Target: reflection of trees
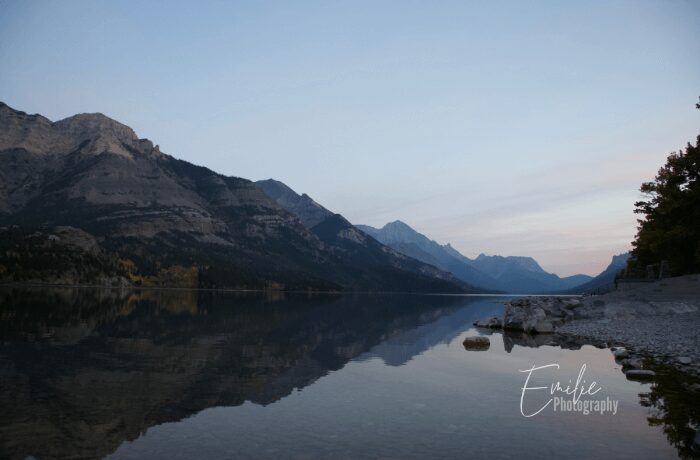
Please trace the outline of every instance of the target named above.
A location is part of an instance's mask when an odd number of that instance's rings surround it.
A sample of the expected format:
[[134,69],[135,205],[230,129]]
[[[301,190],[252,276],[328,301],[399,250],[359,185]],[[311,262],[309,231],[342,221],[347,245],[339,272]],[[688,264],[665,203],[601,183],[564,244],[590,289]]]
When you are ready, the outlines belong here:
[[[649,408],[649,417],[647,418],[649,425],[661,427],[668,440],[678,451],[679,456],[683,458],[695,458],[700,457],[700,453],[692,450],[696,430],[700,429],[700,379],[694,378],[671,367],[659,367],[655,369],[657,375],[651,386],[650,392],[640,394],[640,405]],[[602,348],[606,345],[601,341],[593,342],[585,338],[565,335],[551,334],[532,335],[520,332],[483,330],[485,334],[502,335],[505,352],[510,353],[516,345],[531,348],[537,348],[544,345],[576,350],[585,345],[591,345]]]
[[245,400],[266,405],[286,396],[296,388],[302,388],[382,342],[453,312],[466,301],[458,297],[394,296],[385,297],[359,296],[287,295],[287,299],[237,293],[166,290],[120,291],[116,290],[62,289],[54,290],[0,291],[0,414],[0,450],[11,458],[63,456],[102,457],[125,441],[134,439],[151,426],[181,419],[208,407],[241,405]]
[[[53,338],[63,343],[67,332],[82,331],[85,336],[100,325],[112,323],[117,317],[128,317],[137,305],[150,305],[153,310],[165,310],[174,314],[198,314],[197,291],[185,290],[146,290],[83,288],[54,288],[48,289],[10,288],[0,290],[0,339],[48,339]],[[21,304],[16,303],[21,299]]]
[[697,458],[700,453],[692,451],[692,446],[696,430],[700,427],[700,392],[697,387],[700,381],[669,367],[656,369],[657,376],[649,392],[640,394],[640,404],[649,408],[649,415],[647,419],[650,426],[657,426],[661,427],[668,440],[678,451],[680,458]]

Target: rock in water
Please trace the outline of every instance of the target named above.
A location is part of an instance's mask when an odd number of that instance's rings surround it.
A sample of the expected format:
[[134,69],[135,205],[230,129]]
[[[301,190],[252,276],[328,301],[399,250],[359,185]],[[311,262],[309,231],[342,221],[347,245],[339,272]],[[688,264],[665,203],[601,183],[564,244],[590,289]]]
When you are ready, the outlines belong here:
[[493,317],[484,318],[476,321],[472,324],[477,327],[487,328],[498,329],[502,328],[503,324],[501,318],[497,316],[491,316]]
[[634,369],[636,370],[629,370],[625,372],[625,374],[628,380],[632,380],[645,381],[653,379],[656,375],[655,371],[649,370],[640,370]]
[[678,361],[680,364],[687,365],[691,364],[692,360],[688,357],[683,356],[678,358]]
[[463,343],[465,350],[476,351],[484,351],[489,349],[490,345],[490,341],[488,337],[478,336],[476,337],[468,337],[464,339]]
[[585,317],[581,312],[582,302],[578,299],[551,297],[530,297],[532,298],[517,299],[507,302],[503,319],[503,329],[522,331],[530,333],[552,333],[567,320],[577,317]]

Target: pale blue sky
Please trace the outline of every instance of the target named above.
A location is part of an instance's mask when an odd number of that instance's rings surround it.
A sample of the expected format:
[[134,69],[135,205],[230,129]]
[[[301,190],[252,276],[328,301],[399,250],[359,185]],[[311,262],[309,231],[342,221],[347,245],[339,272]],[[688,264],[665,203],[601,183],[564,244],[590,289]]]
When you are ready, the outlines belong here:
[[557,274],[598,273],[614,254],[628,249],[635,232],[633,208],[641,181],[651,179],[668,152],[682,147],[700,132],[700,113],[693,108],[700,91],[700,1],[623,1],[469,2],[393,1],[254,2],[0,1],[0,99],[18,109],[58,119],[80,112],[102,112],[133,127],[139,136],[153,139],[165,152],[223,173],[252,179],[277,178],[355,222],[378,226],[399,218],[441,243],[449,242],[470,257],[478,254],[531,255]]

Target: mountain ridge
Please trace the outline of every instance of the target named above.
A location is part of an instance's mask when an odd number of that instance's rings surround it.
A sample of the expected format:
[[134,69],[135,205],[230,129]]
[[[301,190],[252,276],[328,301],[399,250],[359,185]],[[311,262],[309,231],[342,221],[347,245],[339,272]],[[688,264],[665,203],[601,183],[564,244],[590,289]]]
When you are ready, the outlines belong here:
[[[0,281],[22,282],[25,275],[47,282],[42,276],[75,262],[58,242],[55,228],[75,228],[95,238],[102,252],[74,253],[91,261],[84,270],[73,270],[72,282],[159,285],[173,280],[172,273],[194,273],[197,287],[212,288],[350,290],[389,290],[462,292],[463,288],[450,274],[421,272],[418,263],[369,266],[348,265],[341,252],[333,250],[291,213],[279,205],[252,182],[242,178],[226,176],[165,154],[151,140],[138,138],[132,129],[102,114],[80,114],[54,122],[45,117],[14,110],[4,103],[0,107],[0,157],[5,165],[0,171],[0,225],[12,232],[13,237],[2,242],[8,245],[0,256]],[[35,257],[17,248],[34,248],[40,246],[44,249]],[[104,265],[109,260],[110,272],[100,273],[96,268]],[[24,264],[30,256],[36,265],[30,271]]]
[[428,261],[420,259],[409,253],[402,251],[398,251],[386,244],[377,240],[351,223],[341,215],[328,210],[316,202],[306,194],[299,194],[285,184],[269,178],[255,183],[281,206],[299,217],[304,224],[325,243],[336,250],[341,252],[354,264],[387,264],[395,267],[404,266],[410,267],[410,271],[416,271],[430,276],[454,278],[456,282],[464,285],[464,289],[468,292],[485,292],[488,288],[477,288],[473,285],[465,282],[458,277],[453,277],[454,273]]
[[593,278],[586,275],[575,275],[562,278],[554,274],[546,272],[532,257],[522,256],[488,256],[482,253],[474,259],[467,258],[448,243],[442,245],[415,230],[401,220],[388,223],[380,229],[365,225],[356,225],[361,230],[399,251],[426,262],[433,261],[439,267],[452,273],[461,280],[475,286],[512,293],[545,293],[569,288],[586,282]]
[[615,289],[615,280],[618,274],[626,268],[631,253],[627,252],[616,255],[613,255],[610,263],[602,272],[588,281],[562,292],[564,294],[591,294],[604,293]]

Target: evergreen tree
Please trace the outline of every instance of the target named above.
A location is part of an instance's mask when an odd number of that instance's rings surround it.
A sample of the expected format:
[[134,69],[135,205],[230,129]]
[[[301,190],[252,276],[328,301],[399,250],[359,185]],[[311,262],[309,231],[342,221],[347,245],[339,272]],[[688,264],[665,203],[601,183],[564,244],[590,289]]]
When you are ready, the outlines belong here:
[[[638,221],[638,232],[634,242],[630,267],[635,274],[644,273],[647,265],[656,265],[663,261],[668,261],[671,273],[677,275],[700,272],[700,135],[694,145],[688,144],[685,150],[669,154],[666,164],[659,170],[654,181],[643,183],[640,190],[647,198],[635,203],[635,213],[643,215]],[[695,106],[700,110],[700,102]]]

